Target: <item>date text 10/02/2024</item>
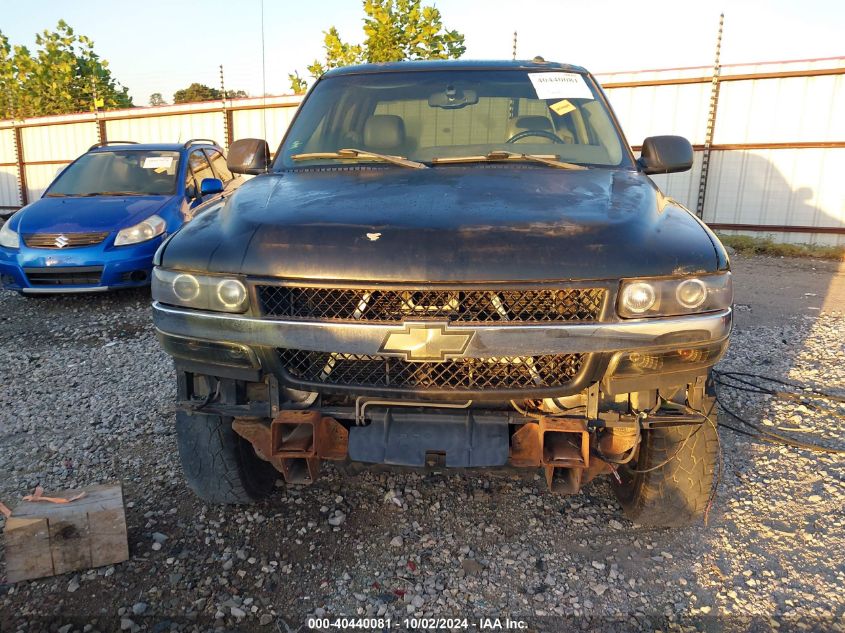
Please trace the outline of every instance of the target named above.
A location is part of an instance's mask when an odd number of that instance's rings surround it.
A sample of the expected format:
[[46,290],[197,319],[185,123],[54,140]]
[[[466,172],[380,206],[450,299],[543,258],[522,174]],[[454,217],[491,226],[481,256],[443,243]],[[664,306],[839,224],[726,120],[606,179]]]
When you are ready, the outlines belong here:
[[394,628],[407,630],[426,629],[442,629],[446,630],[465,629],[492,630],[524,630],[529,627],[526,621],[507,618],[485,618],[471,620],[467,618],[405,618],[401,620],[393,620],[385,618],[309,618],[307,622],[307,628],[321,630],[336,629],[388,630]]

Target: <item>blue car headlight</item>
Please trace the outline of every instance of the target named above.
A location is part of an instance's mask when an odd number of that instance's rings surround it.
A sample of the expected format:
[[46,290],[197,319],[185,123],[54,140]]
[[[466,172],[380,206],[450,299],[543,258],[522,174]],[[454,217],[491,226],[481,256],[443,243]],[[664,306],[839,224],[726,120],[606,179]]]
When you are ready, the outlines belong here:
[[150,240],[164,233],[166,229],[166,223],[164,219],[157,215],[152,216],[133,226],[120,230],[115,239],[114,246],[132,245]]
[[0,246],[15,249],[19,248],[20,242],[19,234],[10,228],[8,220],[0,229]]

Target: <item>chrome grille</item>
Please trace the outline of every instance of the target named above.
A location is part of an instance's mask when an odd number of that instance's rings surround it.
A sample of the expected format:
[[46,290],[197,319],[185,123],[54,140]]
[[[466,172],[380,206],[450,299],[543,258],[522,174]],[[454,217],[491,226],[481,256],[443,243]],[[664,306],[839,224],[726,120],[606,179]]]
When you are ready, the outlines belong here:
[[575,378],[581,368],[584,358],[583,354],[542,355],[523,357],[459,358],[442,362],[411,362],[389,356],[328,353],[290,349],[278,349],[279,358],[288,375],[296,381],[337,385],[380,388],[433,389],[457,391],[536,389],[563,386]]
[[290,286],[257,285],[257,292],[262,313],[267,316],[292,319],[339,320],[355,320],[367,322],[400,322],[411,319],[427,318],[466,323],[537,322],[595,321],[599,319],[605,296],[604,288],[573,288],[510,290],[424,290],[342,289]]
[[98,244],[104,241],[110,232],[90,232],[88,233],[30,233],[22,235],[24,242],[28,247],[50,249],[57,249],[70,248],[94,245]]

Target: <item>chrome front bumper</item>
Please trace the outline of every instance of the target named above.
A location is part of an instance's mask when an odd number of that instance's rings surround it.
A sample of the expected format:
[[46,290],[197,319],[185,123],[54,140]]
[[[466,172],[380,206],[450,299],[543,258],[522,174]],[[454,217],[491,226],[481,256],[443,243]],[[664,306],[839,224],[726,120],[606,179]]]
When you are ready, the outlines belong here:
[[[472,334],[471,340],[460,356],[481,358],[495,356],[528,356],[544,354],[598,353],[679,347],[724,341],[730,336],[732,317],[731,308],[720,312],[680,317],[655,318],[596,323],[546,323],[534,325],[480,325],[468,326],[449,324],[449,332]],[[154,326],[162,333],[183,337],[220,342],[237,343],[251,347],[283,348],[362,355],[395,355],[381,351],[386,337],[402,327],[395,324],[277,320],[177,308],[153,302]]]

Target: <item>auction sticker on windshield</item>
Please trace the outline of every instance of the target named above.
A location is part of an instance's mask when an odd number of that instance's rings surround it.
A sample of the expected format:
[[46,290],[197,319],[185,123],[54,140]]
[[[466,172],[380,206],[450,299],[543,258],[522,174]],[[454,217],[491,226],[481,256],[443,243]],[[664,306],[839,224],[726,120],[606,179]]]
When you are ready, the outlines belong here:
[[174,158],[170,156],[150,156],[145,158],[142,167],[145,169],[169,169],[171,166]]
[[578,73],[560,72],[545,72],[541,73],[528,73],[529,78],[533,85],[539,99],[564,99],[577,98],[594,99],[593,95],[589,87],[584,80],[583,76]]

